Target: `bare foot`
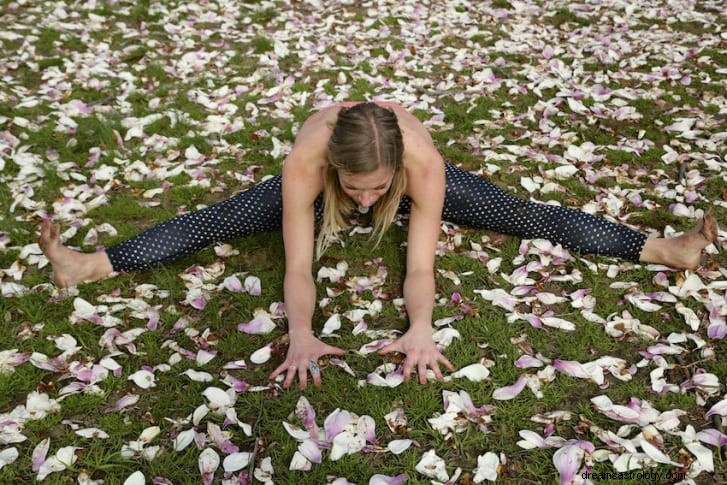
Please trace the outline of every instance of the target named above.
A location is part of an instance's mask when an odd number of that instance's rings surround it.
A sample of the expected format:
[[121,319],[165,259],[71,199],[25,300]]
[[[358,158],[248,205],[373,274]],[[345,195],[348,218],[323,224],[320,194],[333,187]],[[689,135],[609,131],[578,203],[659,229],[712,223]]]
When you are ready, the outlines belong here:
[[665,264],[675,268],[684,269],[696,269],[699,265],[703,249],[717,240],[718,231],[716,222],[712,214],[714,208],[710,207],[696,226],[682,235],[674,238],[664,239],[648,239],[647,244],[642,252],[641,260],[645,262],[651,262]]
[[103,252],[91,253],[81,253],[63,246],[60,240],[60,226],[45,220],[41,225],[41,234],[39,242],[40,247],[53,266],[53,278],[56,285],[60,288],[68,288],[87,281],[95,281],[107,277],[113,270],[107,255]]

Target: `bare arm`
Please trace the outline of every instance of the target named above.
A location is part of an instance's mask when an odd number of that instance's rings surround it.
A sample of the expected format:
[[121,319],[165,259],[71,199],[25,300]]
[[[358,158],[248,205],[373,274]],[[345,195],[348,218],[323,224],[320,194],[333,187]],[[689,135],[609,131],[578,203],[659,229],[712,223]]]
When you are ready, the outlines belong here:
[[407,353],[404,374],[407,379],[416,366],[420,383],[426,383],[426,369],[431,368],[438,380],[444,379],[439,367],[440,362],[453,371],[453,366],[437,349],[432,338],[432,317],[435,291],[434,268],[434,259],[438,237],[445,190],[444,162],[432,145],[420,168],[415,168],[409,182],[412,205],[409,222],[407,253],[407,269],[404,285],[404,297],[411,328],[401,338],[381,350],[382,354],[394,351]]
[[321,155],[316,148],[320,145],[317,130],[304,126],[299,135],[299,139],[285,162],[282,175],[283,219],[283,236],[285,255],[284,297],[290,342],[285,361],[270,375],[271,379],[287,371],[283,387],[289,387],[297,375],[301,389],[306,389],[309,370],[315,385],[319,385],[321,381],[316,363],[322,354],[344,354],[343,350],[325,344],[313,336],[312,321],[315,307],[316,291],[312,273],[312,263],[314,243],[314,207],[315,199],[322,189],[319,160]]

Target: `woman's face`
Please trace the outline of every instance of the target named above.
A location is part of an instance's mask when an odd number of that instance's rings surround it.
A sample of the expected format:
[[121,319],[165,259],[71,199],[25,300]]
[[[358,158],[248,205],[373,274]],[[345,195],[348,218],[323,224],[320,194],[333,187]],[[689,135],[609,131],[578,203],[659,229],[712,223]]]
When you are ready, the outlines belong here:
[[357,203],[361,207],[370,207],[390,189],[394,174],[393,170],[379,166],[375,171],[364,174],[353,174],[342,171],[338,171],[338,178],[344,193]]

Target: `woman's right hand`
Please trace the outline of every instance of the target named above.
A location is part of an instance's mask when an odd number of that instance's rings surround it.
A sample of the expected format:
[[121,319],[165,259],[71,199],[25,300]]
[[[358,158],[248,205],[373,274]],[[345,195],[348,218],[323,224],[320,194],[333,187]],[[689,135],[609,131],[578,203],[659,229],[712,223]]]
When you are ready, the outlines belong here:
[[299,381],[299,389],[303,390],[307,387],[308,373],[310,372],[314,386],[319,386],[321,382],[320,368],[318,366],[318,359],[323,355],[329,354],[336,355],[344,355],[346,351],[337,347],[331,346],[324,343],[308,332],[297,334],[290,334],[290,342],[285,361],[279,366],[275,370],[268,378],[274,379],[282,373],[287,372],[283,385],[286,389],[290,387],[296,375]]

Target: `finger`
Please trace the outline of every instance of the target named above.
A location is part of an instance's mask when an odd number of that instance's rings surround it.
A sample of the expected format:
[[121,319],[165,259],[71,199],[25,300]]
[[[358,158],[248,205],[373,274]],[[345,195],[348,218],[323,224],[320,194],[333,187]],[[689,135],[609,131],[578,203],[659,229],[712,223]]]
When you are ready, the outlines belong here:
[[285,389],[289,388],[294,378],[296,370],[296,366],[292,365],[287,368],[287,372],[286,377],[284,381],[283,386]]
[[434,373],[436,380],[440,382],[444,380],[444,377],[439,366],[439,362],[435,361],[434,362],[430,364],[430,367]]
[[427,383],[427,367],[425,362],[419,362],[417,371],[419,376],[419,383],[423,385]]
[[456,368],[447,358],[440,354],[438,358],[438,361],[444,364],[450,371],[455,372]]
[[338,347],[331,346],[327,346],[324,353],[336,355],[342,356],[340,355],[344,355],[347,353],[346,350],[344,350]]
[[52,224],[51,227],[51,238],[52,240],[56,240],[60,238],[60,225],[58,224]]
[[400,352],[400,350],[399,346],[396,341],[385,346],[378,351],[378,355],[383,355],[387,354],[391,352]]
[[318,387],[321,383],[321,374],[320,369],[316,360],[312,358],[309,364],[309,368],[314,386]]
[[403,373],[405,381],[409,381],[414,366],[413,359],[407,357],[404,363],[404,366]]
[[299,389],[302,391],[306,389],[307,385],[307,368],[306,368],[302,366],[298,369]]
[[280,365],[269,375],[268,379],[271,380],[275,379],[275,378],[287,368],[287,367],[284,363]]

